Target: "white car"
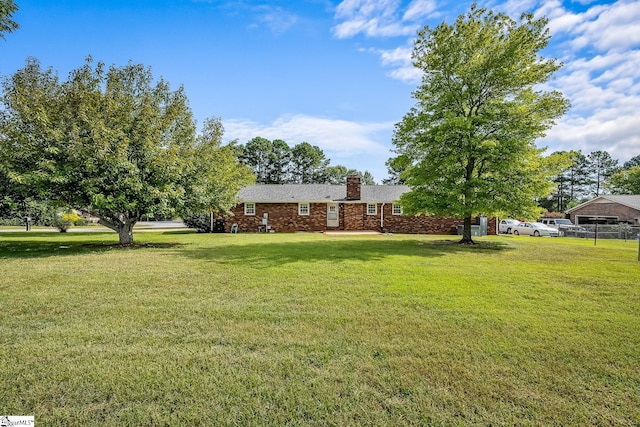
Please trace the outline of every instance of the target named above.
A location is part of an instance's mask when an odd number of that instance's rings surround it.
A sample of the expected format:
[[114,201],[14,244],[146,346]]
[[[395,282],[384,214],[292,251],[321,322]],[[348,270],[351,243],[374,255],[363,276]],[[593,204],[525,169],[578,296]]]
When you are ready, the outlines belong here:
[[565,232],[574,233],[581,231],[585,231],[583,227],[574,224],[568,219],[546,218],[541,218],[536,222],[542,223],[550,227],[558,229],[562,236]]
[[523,222],[515,227],[512,232],[515,235],[543,236],[559,237],[559,232],[556,228],[549,227],[541,223],[533,222]]
[[506,220],[501,220],[499,224],[499,233],[502,233],[511,234],[513,229],[522,222],[518,221],[520,220],[510,219],[504,219]]

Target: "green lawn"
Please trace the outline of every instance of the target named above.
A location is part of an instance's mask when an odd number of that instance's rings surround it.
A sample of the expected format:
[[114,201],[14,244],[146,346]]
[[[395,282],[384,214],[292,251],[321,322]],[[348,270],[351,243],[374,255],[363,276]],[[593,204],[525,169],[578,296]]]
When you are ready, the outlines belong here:
[[336,236],[317,234],[245,234],[137,233],[137,248],[111,247],[117,240],[114,233],[31,233],[0,233],[0,414],[33,415],[39,425],[485,425],[638,425],[640,421],[640,267],[637,242],[580,240],[502,236],[479,238],[480,246],[469,248],[450,243],[456,236]]

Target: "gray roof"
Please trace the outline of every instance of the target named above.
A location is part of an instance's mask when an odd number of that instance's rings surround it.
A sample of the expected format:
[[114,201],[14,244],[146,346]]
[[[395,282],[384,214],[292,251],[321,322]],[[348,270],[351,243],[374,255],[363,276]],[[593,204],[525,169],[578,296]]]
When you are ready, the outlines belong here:
[[284,184],[280,185],[261,184],[242,188],[239,193],[240,202],[273,203],[323,202],[362,202],[391,203],[397,201],[403,193],[410,191],[409,186],[399,185],[361,185],[361,200],[346,200],[346,185],[314,184]]
[[640,210],[640,195],[601,195],[587,202],[583,203],[568,210],[567,211],[568,213],[590,204],[600,202],[611,202],[616,203],[630,207],[634,209]]

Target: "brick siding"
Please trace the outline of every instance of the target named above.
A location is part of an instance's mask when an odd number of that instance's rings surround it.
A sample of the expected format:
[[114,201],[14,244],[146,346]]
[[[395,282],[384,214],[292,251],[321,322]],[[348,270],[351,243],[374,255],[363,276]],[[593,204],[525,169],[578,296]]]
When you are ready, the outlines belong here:
[[618,217],[618,221],[628,221],[636,223],[634,219],[640,217],[640,210],[635,209],[618,203],[591,203],[570,213],[570,219],[574,224],[577,215],[582,217],[587,216],[591,217],[600,216]]
[[346,200],[361,200],[361,187],[360,178],[356,176],[348,176],[346,183]]
[[[277,232],[316,231],[339,230],[358,231],[371,230],[398,233],[421,234],[456,234],[458,225],[463,224],[463,219],[429,216],[408,216],[392,214],[392,204],[388,203],[383,204],[377,203],[376,215],[368,215],[366,209],[366,203],[339,203],[339,228],[327,228],[327,205],[323,203],[310,203],[310,210],[309,215],[298,215],[298,203],[255,203],[256,211],[255,215],[244,215],[244,204],[239,204],[232,211],[234,215],[226,220],[226,231],[229,232],[232,224],[238,224],[238,232],[257,232],[262,222],[264,212],[268,214],[268,225]],[[496,218],[489,218],[487,234],[496,234]],[[479,224],[479,219],[475,217],[474,224]],[[381,218],[384,222],[381,228]]]

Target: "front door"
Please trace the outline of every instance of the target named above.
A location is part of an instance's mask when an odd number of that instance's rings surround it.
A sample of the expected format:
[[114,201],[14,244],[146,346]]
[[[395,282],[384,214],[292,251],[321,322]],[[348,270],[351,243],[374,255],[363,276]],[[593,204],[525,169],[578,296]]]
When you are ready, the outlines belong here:
[[328,203],[327,206],[327,227],[339,227],[339,211],[338,204],[332,203]]

